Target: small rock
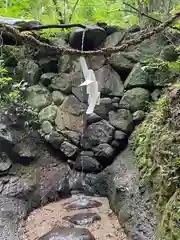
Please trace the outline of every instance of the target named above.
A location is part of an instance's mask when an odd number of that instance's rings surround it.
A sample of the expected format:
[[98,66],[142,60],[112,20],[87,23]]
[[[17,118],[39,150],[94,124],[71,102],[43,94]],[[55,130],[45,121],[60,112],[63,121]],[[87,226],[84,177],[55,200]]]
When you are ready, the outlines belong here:
[[54,148],[59,150],[61,145],[64,140],[64,137],[62,135],[55,131],[56,132],[54,132],[49,135],[47,140]]
[[94,112],[100,116],[101,117],[105,119],[108,119],[108,114],[112,107],[111,100],[110,98],[101,98],[100,101],[100,105],[96,105],[94,111]]
[[119,97],[113,97],[111,101],[113,103],[119,103],[120,99]]
[[117,103],[112,103],[112,110],[117,110],[119,108],[119,104]]
[[39,240],[67,240],[95,240],[94,236],[90,233],[88,229],[82,228],[76,228],[64,227],[60,227],[58,228],[54,228],[49,232],[38,239]]
[[49,73],[46,73],[42,74],[40,78],[40,82],[45,86],[48,87],[48,85],[50,85],[52,80],[55,75],[55,73],[47,72]]
[[106,59],[103,55],[95,56],[91,55],[93,56],[90,56],[86,57],[87,64],[89,68],[94,70],[95,71],[101,68],[101,66],[102,68],[104,64],[106,60]]
[[123,39],[125,35],[125,31],[123,29],[121,32],[119,31],[112,34],[107,37],[104,43],[104,46],[105,48],[110,47],[114,47],[118,45]]
[[23,77],[24,81],[29,83],[30,85],[34,85],[38,83],[40,79],[41,74],[41,70],[39,66],[32,60],[27,61],[24,65],[23,72]]
[[101,217],[96,213],[78,213],[80,214],[76,214],[72,216],[64,217],[63,220],[66,220],[74,224],[82,226],[84,225],[91,224],[96,221],[100,221],[101,219]]
[[36,150],[36,146],[35,144],[33,145],[29,143],[31,142],[27,143],[29,142],[26,143],[24,139],[23,140],[17,143],[13,149],[14,153],[16,153],[17,157],[13,160],[19,162],[22,164],[26,164],[24,165],[28,164],[34,160],[37,154]]
[[59,72],[66,73],[70,73],[72,69],[73,65],[72,57],[68,55],[62,55],[60,58],[58,63],[59,67]]
[[133,117],[134,125],[137,126],[138,125],[144,120],[145,116],[145,112],[141,110],[139,110],[133,113]]
[[126,139],[127,139],[127,134],[122,131],[118,130],[116,131],[115,132],[115,140],[122,141]]
[[[84,36],[83,49],[84,50],[91,50],[95,49],[100,46],[100,44],[104,41],[107,36],[106,31],[102,28],[99,27],[95,25],[87,25],[86,31]],[[74,30],[70,35],[70,46],[73,48],[81,50],[82,44],[82,39],[83,33],[85,30],[81,28]]]
[[76,146],[66,141],[64,141],[61,145],[60,149],[65,155],[66,156],[69,158],[72,158],[76,156],[78,149]]
[[52,124],[48,121],[44,121],[41,125],[41,130],[42,128],[43,133],[47,134],[52,133],[53,129],[53,128]]
[[112,125],[110,125],[108,121],[104,120],[97,122],[90,125],[86,128],[82,138],[81,141],[81,146],[86,149],[92,149],[92,148],[97,146],[102,143],[107,143],[112,140],[113,136],[114,128]]
[[93,113],[87,116],[87,124],[89,125],[93,123],[95,123],[102,120],[102,118],[98,115],[94,113]]
[[102,203],[98,201],[91,199],[87,197],[82,197],[80,198],[67,203],[64,205],[65,209],[70,210],[76,210],[85,209],[96,208],[102,206]]
[[13,140],[10,132],[8,131],[7,126],[1,123],[0,124],[0,153],[1,151],[5,151],[7,152],[13,145]]
[[5,153],[0,153],[0,175],[6,173],[10,168],[12,164],[11,160],[9,158]]
[[62,93],[63,92],[57,91],[53,91],[52,94],[52,99],[56,106],[57,104],[58,106],[62,104],[66,97],[67,96]]
[[98,147],[93,148],[94,153],[95,151],[95,156],[97,157],[109,159],[113,157],[114,153],[114,149],[108,144],[106,143],[104,143],[97,146]]
[[119,106],[120,108],[124,108],[128,109],[132,112],[134,112],[138,110],[145,110],[149,101],[150,101],[150,92],[147,90],[143,88],[134,88],[130,90],[129,90],[124,93],[124,95],[121,100]]
[[57,190],[59,197],[63,198],[66,197],[70,197],[71,195],[71,191],[68,178],[67,177],[66,175],[65,177],[60,180],[58,184],[58,188]]
[[96,173],[101,171],[102,169],[102,167],[98,161],[94,158],[90,156],[82,155],[82,152],[77,158],[75,162],[75,169],[79,171],[82,171],[88,173]]
[[161,94],[161,90],[159,89],[155,89],[151,94],[151,99],[154,101],[156,101],[160,98]]
[[123,95],[124,87],[123,83],[122,82],[120,77],[117,72],[116,73],[110,65],[107,65],[103,67],[96,71],[95,70],[95,74],[99,84],[100,91],[103,96],[108,96],[106,97],[113,96],[118,96],[118,97]]
[[112,111],[109,113],[109,121],[111,125],[124,132],[128,134],[130,134],[133,130],[133,119],[131,114],[129,110],[125,109],[120,109],[116,112]]
[[51,99],[49,91],[46,88],[39,85],[33,85],[35,86],[28,87],[26,90],[26,99],[29,105],[38,110],[39,111],[44,108],[51,104]]
[[66,130],[65,130],[61,132],[64,136],[68,138],[71,142],[77,146],[80,144],[80,138],[81,134],[77,132]]
[[56,74],[54,78],[52,79],[51,84],[49,87],[50,89],[55,90],[59,90],[65,93],[70,94],[72,89],[72,80],[71,75],[64,73],[58,73],[60,74]]
[[39,118],[40,122],[46,121],[45,120],[50,122],[53,123],[54,123],[57,113],[57,107],[52,105],[51,105],[49,106],[48,106],[44,108],[40,111],[38,117],[39,115]]

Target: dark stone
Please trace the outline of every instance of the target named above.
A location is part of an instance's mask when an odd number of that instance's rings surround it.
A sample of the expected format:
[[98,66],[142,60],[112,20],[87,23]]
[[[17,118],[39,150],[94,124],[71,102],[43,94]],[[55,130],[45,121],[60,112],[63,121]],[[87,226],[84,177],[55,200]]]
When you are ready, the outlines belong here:
[[121,100],[118,107],[128,109],[132,112],[134,112],[138,110],[146,110],[148,102],[150,101],[150,92],[147,90],[146,89],[137,87],[138,88],[134,88],[125,92],[124,95]]
[[102,167],[98,161],[94,158],[90,156],[86,155],[86,154],[84,151],[82,155],[82,152],[77,158],[75,162],[75,169],[79,171],[82,171],[88,173],[96,173],[101,171],[102,169]]
[[58,60],[57,58],[49,57],[45,57],[47,58],[42,58],[38,61],[39,65],[44,73],[50,73],[48,72],[57,73],[58,71]]
[[65,131],[62,131],[63,136],[67,137],[71,142],[77,146],[79,146],[80,142],[80,138],[81,134],[80,133],[68,130],[63,130]]
[[91,224],[96,221],[102,220],[101,219],[101,217],[96,213],[78,213],[80,214],[76,214],[72,216],[68,216],[63,218],[63,220],[66,220],[74,224],[82,226],[84,225]]
[[179,55],[177,50],[176,49],[173,45],[167,45],[169,46],[165,46],[163,50],[161,51],[160,58],[162,58],[162,59],[167,61],[174,62],[177,60]]
[[74,158],[76,156],[78,149],[76,146],[66,141],[65,141],[61,144],[60,149],[64,154],[66,156],[69,158]]
[[93,113],[87,116],[87,124],[90,125],[90,124],[98,122],[102,120],[102,118],[98,115],[94,113]]
[[47,87],[49,85],[50,85],[52,80],[55,75],[55,73],[47,72],[49,73],[45,73],[41,75],[40,80],[43,85]]
[[63,176],[65,177],[59,180],[57,191],[59,196],[59,197],[64,198],[71,196],[71,191],[68,178],[67,176]]
[[[85,33],[83,45],[83,50],[92,50],[100,46],[100,44],[104,41],[107,36],[106,31],[102,28],[99,27],[95,25],[88,25]],[[70,46],[73,48],[81,50],[82,44],[82,40],[84,29],[80,28],[73,31],[70,35]]]
[[122,131],[128,134],[132,132],[133,130],[133,119],[131,114],[129,110],[125,109],[119,109],[117,112],[113,111],[112,110],[109,114],[109,121],[112,125],[113,126]]
[[120,99],[119,97],[113,97],[111,101],[113,103],[119,103]]
[[92,208],[96,208],[102,206],[102,203],[95,200],[93,200],[85,196],[81,197],[75,200],[71,200],[71,202],[67,202],[64,206],[64,208],[71,211],[72,210],[88,209]]
[[94,236],[90,233],[88,229],[82,228],[76,228],[64,227],[61,227],[57,228],[53,228],[50,232],[39,238],[39,240],[53,240],[51,239],[58,240],[91,240],[95,240]]
[[86,149],[92,149],[92,147],[94,147],[102,143],[107,143],[112,140],[113,137],[114,127],[107,122],[106,120],[102,120],[102,121],[97,122],[90,125],[85,130],[84,134],[81,140],[81,146]]
[[13,144],[13,140],[11,134],[8,130],[6,126],[7,125],[5,125],[1,123],[0,124],[0,152],[7,152],[11,147],[12,149]]
[[60,147],[63,141],[64,141],[64,137],[60,134],[58,132],[54,132],[50,134],[46,140],[56,149],[60,150]]
[[145,118],[145,112],[141,110],[139,110],[133,113],[133,117],[134,125],[136,126],[140,124]]
[[7,172],[10,168],[12,164],[11,160],[9,158],[5,153],[0,153],[0,175],[7,173]]
[[109,98],[101,98],[100,101],[100,105],[96,105],[94,111],[94,112],[100,116],[101,117],[107,120],[108,118],[108,114],[109,112],[112,108],[111,99]]
[[112,110],[117,110],[119,108],[119,104],[117,103],[112,103]]
[[129,33],[135,33],[140,31],[141,29],[141,27],[137,25],[133,25],[126,31]]
[[111,162],[112,159],[114,154],[114,150],[109,144],[105,143],[98,145],[97,147],[93,148],[94,153],[95,151],[95,155],[99,160],[99,158],[103,160],[105,160],[101,162],[102,164],[103,165],[107,165],[107,159]]

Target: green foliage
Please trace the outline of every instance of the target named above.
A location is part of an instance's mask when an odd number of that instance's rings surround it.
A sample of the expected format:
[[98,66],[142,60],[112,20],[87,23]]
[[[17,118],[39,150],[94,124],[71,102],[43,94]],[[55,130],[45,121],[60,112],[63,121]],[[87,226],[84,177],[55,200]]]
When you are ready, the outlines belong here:
[[13,88],[13,80],[12,78],[8,76],[8,70],[3,66],[3,62],[1,60],[0,73],[0,105],[5,104],[11,101],[17,100],[19,97],[19,90]]

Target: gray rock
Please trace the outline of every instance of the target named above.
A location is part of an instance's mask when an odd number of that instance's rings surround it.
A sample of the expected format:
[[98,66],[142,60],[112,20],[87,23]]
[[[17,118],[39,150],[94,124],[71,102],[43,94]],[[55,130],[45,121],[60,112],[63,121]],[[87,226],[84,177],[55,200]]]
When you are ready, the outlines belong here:
[[113,103],[119,103],[120,99],[119,97],[113,97],[111,101]]
[[117,112],[113,111],[112,110],[109,114],[109,121],[111,125],[124,132],[128,134],[130,134],[133,130],[133,119],[131,114],[129,110],[125,109],[119,109]]
[[77,132],[66,130],[65,130],[61,132],[64,136],[68,138],[72,143],[78,146],[80,143],[80,138],[81,134]]
[[63,104],[59,107],[58,106],[57,115],[55,121],[58,131],[65,130],[65,128],[72,131],[81,132],[84,128],[84,126],[85,122],[84,123],[85,112],[86,106],[78,100],[75,96],[71,95],[64,100]]
[[137,63],[134,67],[133,69],[127,78],[124,84],[125,88],[128,89],[134,88],[136,87],[140,87],[150,89],[152,88],[153,84],[150,80],[147,71],[143,70],[140,63]]
[[68,177],[66,176],[63,177],[63,178],[59,180],[57,192],[58,192],[59,197],[63,198],[68,197],[70,197],[71,193],[71,191]]
[[64,240],[66,239],[71,240],[95,240],[94,236],[90,233],[88,229],[82,228],[58,227],[60,228],[54,228],[48,233],[39,238],[39,240],[53,240],[51,239]]
[[94,158],[90,156],[84,155],[81,153],[77,158],[75,162],[75,169],[79,171],[82,171],[86,173],[96,173],[101,171],[102,169],[102,167],[98,161]]
[[60,149],[64,154],[66,156],[69,158],[74,158],[76,156],[78,149],[76,146],[66,141],[65,141],[61,144]]
[[84,225],[91,224],[94,222],[101,220],[101,217],[96,213],[77,213],[79,214],[75,214],[71,216],[64,217],[63,220],[66,220],[74,224],[82,226]]
[[86,63],[87,61],[88,68],[93,69],[95,71],[101,68],[105,64],[106,60],[106,59],[103,55],[95,56],[91,55],[93,56],[90,56],[86,57]]
[[112,103],[112,110],[117,110],[119,108],[119,104],[117,103]]
[[151,94],[151,99],[154,101],[156,101],[160,98],[161,94],[162,91],[159,89],[155,89]]
[[39,111],[43,108],[44,108],[51,104],[51,99],[49,91],[46,88],[39,85],[33,85],[35,86],[28,87],[26,91],[26,99],[29,105],[38,110]]
[[123,140],[127,139],[127,134],[122,131],[118,130],[115,131],[115,137],[114,135],[115,140],[123,141]]
[[85,130],[84,134],[81,140],[81,144],[83,148],[88,149],[92,149],[92,147],[95,147],[102,143],[107,143],[112,140],[113,137],[114,127],[107,122],[106,120],[102,120],[102,121],[97,122],[90,125]]
[[59,150],[61,145],[64,140],[64,137],[60,134],[57,132],[56,131],[52,132],[49,136],[48,134],[48,138],[46,139],[54,148]]
[[[114,150],[109,144],[105,143],[98,145],[97,147],[93,148],[94,153],[95,151],[95,156],[97,157],[108,159],[112,159],[114,155]],[[106,162],[107,164],[107,161]]]
[[111,109],[112,109],[112,105],[111,100],[110,98],[101,98],[100,101],[100,105],[96,105],[94,111],[96,114],[105,119],[108,119],[108,114]]
[[4,153],[0,153],[0,175],[7,172],[10,168],[12,164],[12,163],[8,156]]
[[50,89],[55,90],[59,90],[65,93],[70,94],[72,90],[72,79],[71,75],[64,73],[58,73],[60,74],[56,74],[56,76],[52,79],[51,84],[49,87]]
[[114,47],[118,45],[123,39],[125,35],[125,31],[123,29],[121,32],[119,31],[112,34],[107,37],[103,45],[107,48],[108,47]]
[[112,67],[115,71],[117,71],[121,76],[124,73],[129,74],[133,68],[135,63],[131,60],[127,58],[126,59],[126,55],[120,52],[112,54],[110,58],[109,57],[108,62]]
[[52,94],[52,99],[55,104],[59,106],[60,105],[62,104],[66,97],[67,96],[62,93],[63,92],[57,91],[53,91]]
[[47,72],[49,73],[46,73],[42,74],[40,78],[40,82],[45,86],[48,87],[46,86],[50,85],[52,80],[55,75],[55,73]]
[[54,123],[57,113],[57,107],[53,105],[50,105],[42,109],[39,113],[38,118],[39,116],[39,121],[41,122],[46,121],[50,121],[48,122]]
[[115,140],[113,140],[111,144],[112,146],[113,147],[119,151],[119,152],[124,149],[125,149],[126,145],[127,147],[128,141],[128,135],[122,131],[118,130],[115,132],[115,137],[114,135]]
[[150,92],[147,90],[143,88],[134,88],[130,90],[129,90],[124,93],[124,95],[121,100],[119,106],[120,108],[124,108],[128,109],[132,112],[134,112],[138,110],[145,110],[147,106],[147,104],[150,100]]
[[[91,50],[95,49],[100,46],[100,45],[105,39],[107,35],[105,30],[95,25],[88,25],[85,27],[87,27],[84,38],[83,47],[84,50]],[[70,34],[70,40],[69,38],[70,46],[73,48],[77,49],[81,49],[82,45],[82,38],[84,30],[85,29],[80,28],[75,30]]]
[[32,60],[27,61],[24,65],[23,72],[23,79],[31,85],[34,85],[38,83],[40,79],[41,73],[42,73],[40,67]]
[[59,68],[59,72],[66,73],[70,73],[73,67],[73,61],[71,56],[67,55],[62,55],[64,56],[61,56],[58,62]]
[[43,132],[43,133],[48,134],[53,132],[53,128],[52,124],[48,121],[43,121],[42,125],[41,123],[41,128]]
[[172,62],[176,61],[178,59],[178,55],[179,55],[177,50],[176,49],[173,45],[167,45],[169,46],[165,46],[161,52],[160,54],[160,58],[162,58],[164,60]]
[[133,113],[133,117],[134,125],[139,125],[145,118],[145,112],[141,110],[139,110]]
[[111,96],[122,96],[124,88],[123,84],[120,77],[117,72],[116,72],[108,65],[106,65],[95,72],[96,77],[99,84],[101,94],[108,97]]
[[93,113],[87,116],[87,124],[90,125],[91,124],[102,120],[102,118],[98,115],[94,113]]

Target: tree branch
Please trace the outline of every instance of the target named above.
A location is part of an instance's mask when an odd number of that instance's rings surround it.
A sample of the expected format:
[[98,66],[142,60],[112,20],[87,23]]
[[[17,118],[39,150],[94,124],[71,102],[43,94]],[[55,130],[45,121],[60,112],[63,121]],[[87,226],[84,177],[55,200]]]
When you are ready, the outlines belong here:
[[31,36],[28,36],[21,33],[18,30],[11,26],[0,23],[0,27],[1,27],[7,32],[11,33],[16,39],[20,41],[24,44],[28,46],[36,47],[38,49],[43,48],[50,54],[51,51],[53,55],[60,55],[64,54],[69,55],[76,55],[78,56],[83,55],[87,56],[88,55],[109,55],[116,52],[124,50],[130,46],[139,44],[140,43],[146,39],[148,39],[154,35],[161,32],[167,27],[171,24],[177,19],[180,18],[180,11],[176,13],[176,14],[166,21],[158,26],[154,28],[150,31],[146,33],[142,34],[136,39],[132,39],[128,41],[124,41],[120,46],[116,47],[103,48],[99,50],[93,51],[81,51],[79,50],[62,47],[54,46],[48,45],[50,44],[43,43]]
[[[163,22],[155,18],[150,16],[144,12],[141,11],[130,4],[125,2],[123,2],[123,4],[131,8],[141,15],[142,16],[144,16],[152,20],[162,24]],[[180,28],[171,26],[167,26],[169,27],[175,30],[176,30],[180,31]]]
[[59,20],[60,24],[64,24],[66,22],[64,22],[62,13],[59,11],[58,7],[57,0],[52,0],[53,3],[55,7],[56,11],[56,12],[59,16]]

